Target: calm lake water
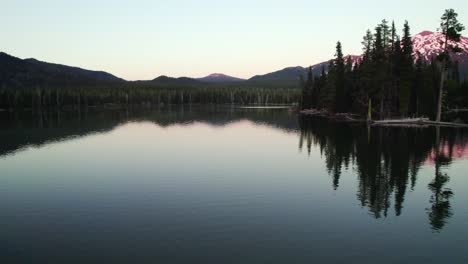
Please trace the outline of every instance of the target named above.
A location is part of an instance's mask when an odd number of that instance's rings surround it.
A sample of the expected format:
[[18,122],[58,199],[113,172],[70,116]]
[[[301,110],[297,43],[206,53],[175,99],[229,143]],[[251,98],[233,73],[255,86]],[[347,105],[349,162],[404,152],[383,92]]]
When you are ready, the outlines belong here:
[[225,107],[174,107],[160,110],[85,110],[71,112],[25,113],[0,112],[0,263],[446,263],[468,263],[468,131],[459,129],[381,128],[347,124],[339,124],[320,119],[300,118],[284,109],[245,109]]

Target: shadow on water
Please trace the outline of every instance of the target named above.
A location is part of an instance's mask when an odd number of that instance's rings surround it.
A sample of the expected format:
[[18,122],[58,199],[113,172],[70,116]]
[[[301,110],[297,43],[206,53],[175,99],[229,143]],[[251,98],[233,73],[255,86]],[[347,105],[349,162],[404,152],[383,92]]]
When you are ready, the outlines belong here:
[[430,164],[434,166],[434,177],[428,188],[432,193],[430,200],[430,206],[427,210],[430,225],[434,232],[438,232],[443,229],[449,219],[453,214],[450,201],[454,194],[451,189],[446,187],[450,178],[448,174],[443,172],[454,160],[467,154],[468,131],[464,129],[444,128],[435,128],[369,127],[346,123],[338,123],[318,118],[303,117],[299,119],[300,129],[299,149],[306,147],[309,155],[313,146],[318,147],[331,177],[334,190],[338,189],[343,168],[353,167],[359,180],[357,198],[363,207],[367,207],[371,215],[376,218],[387,217],[392,204],[397,217],[403,213],[403,206],[408,188],[414,189],[420,168],[425,164]]

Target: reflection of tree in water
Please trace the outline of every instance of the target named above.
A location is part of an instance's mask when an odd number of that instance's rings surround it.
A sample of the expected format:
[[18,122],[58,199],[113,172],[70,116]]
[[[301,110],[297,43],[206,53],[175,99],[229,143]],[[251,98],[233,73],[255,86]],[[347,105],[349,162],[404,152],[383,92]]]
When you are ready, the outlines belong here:
[[81,108],[64,110],[56,109],[47,109],[43,111],[32,111],[0,112],[0,157],[11,154],[31,146],[37,147],[54,142],[91,135],[97,133],[106,133],[127,122],[152,122],[162,127],[177,125],[188,125],[192,123],[200,122],[214,126],[222,126],[243,120],[248,120],[257,124],[265,125],[282,131],[289,132],[297,130],[297,120],[287,111],[280,109],[248,109],[211,105],[201,105],[199,106],[171,106],[160,108],[137,107],[129,108]]
[[[435,128],[372,127],[366,128],[360,125],[344,123],[338,123],[322,119],[302,117],[300,121],[301,130],[300,137],[300,150],[306,142],[309,154],[313,145],[318,147],[325,161],[334,189],[338,188],[342,168],[348,168],[351,163],[356,171],[359,179],[357,197],[363,207],[368,207],[371,215],[376,218],[386,217],[392,204],[396,215],[401,215],[404,207],[405,195],[409,188],[414,189],[416,184],[418,171],[424,163],[431,162],[436,163],[436,171],[440,170],[440,166],[450,164],[454,148],[460,148],[465,146],[468,138],[466,131],[447,128],[437,132]],[[451,216],[449,198],[454,194],[443,185],[448,181],[448,176],[437,172],[436,177],[429,187],[433,193],[431,199],[432,207],[429,214],[431,227],[441,229],[447,218]],[[431,159],[439,143],[434,138],[440,138],[440,144],[445,150],[443,159],[439,154],[436,159]]]
[[441,150],[445,149],[443,142],[440,146],[439,135],[439,127],[436,130],[436,142],[435,157],[434,161],[435,165],[435,176],[432,182],[427,186],[432,193],[430,200],[431,206],[428,210],[429,219],[432,229],[436,232],[440,231],[444,227],[447,222],[447,219],[453,215],[450,203],[450,198],[454,195],[450,188],[446,188],[445,186],[449,181],[449,176],[445,173],[441,172],[441,167],[449,165],[452,159],[453,149],[453,144],[449,144],[448,156]]
[[[432,192],[428,214],[431,225],[435,231],[442,229],[452,214],[449,201],[453,194],[446,186],[449,179],[448,175],[441,172],[441,168],[450,164],[465,146],[468,140],[467,131],[447,128],[438,131],[434,128],[417,129],[365,127],[358,125],[331,122],[324,120],[301,118],[299,122],[300,128],[299,149],[306,148],[310,155],[313,146],[318,147],[325,161],[334,189],[338,189],[342,170],[352,167],[357,173],[359,182],[357,196],[362,206],[368,208],[372,216],[378,218],[387,216],[392,204],[396,215],[402,214],[406,192],[415,187],[419,169],[425,163],[429,162],[435,165],[436,170],[435,177],[428,187]],[[0,157],[13,153],[29,146],[39,146],[53,142],[84,136],[95,133],[105,133],[128,121],[150,121],[164,127],[176,124],[188,124],[192,122],[201,122],[216,126],[221,126],[241,120],[247,120],[289,132],[297,129],[297,122],[292,115],[285,111],[273,110],[235,109],[218,109],[214,107],[186,108],[177,107],[172,109],[122,109],[114,110],[88,109],[81,111],[53,111],[41,113],[3,113],[0,125]]]
[[450,198],[454,195],[450,188],[445,188],[444,186],[449,180],[448,174],[439,173],[436,173],[435,179],[429,184],[429,188],[433,193],[430,199],[431,207],[428,212],[429,218],[430,223],[434,231],[438,231],[442,229],[446,223],[448,218],[452,217],[452,212],[450,202]]

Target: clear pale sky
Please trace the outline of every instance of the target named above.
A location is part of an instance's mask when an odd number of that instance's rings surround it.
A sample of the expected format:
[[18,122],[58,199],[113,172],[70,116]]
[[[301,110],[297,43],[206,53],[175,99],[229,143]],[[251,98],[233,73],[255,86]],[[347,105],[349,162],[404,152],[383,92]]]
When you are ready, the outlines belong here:
[[45,61],[70,65],[96,70],[103,70],[128,80],[151,79],[160,75],[200,77],[216,72],[246,78],[291,66],[307,66],[330,59],[334,54],[335,41],[341,40],[345,54],[360,54],[362,37],[367,29],[372,28],[384,18],[395,21],[399,31],[405,19],[409,20],[413,35],[424,30],[436,30],[444,9],[453,8],[458,12],[460,21],[468,27],[468,1],[458,0],[420,0],[394,0],[382,1],[360,0],[351,1],[321,0],[256,1],[252,0],[152,0],[133,1],[105,0],[43,1],[0,0],[0,50],[21,58],[35,58]]

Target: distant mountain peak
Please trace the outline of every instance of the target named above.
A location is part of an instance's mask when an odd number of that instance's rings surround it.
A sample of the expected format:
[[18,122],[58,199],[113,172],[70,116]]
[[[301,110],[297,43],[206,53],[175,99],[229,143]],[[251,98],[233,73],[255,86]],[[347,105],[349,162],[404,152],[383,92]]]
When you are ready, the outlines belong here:
[[230,76],[225,74],[219,73],[213,73],[201,78],[198,78],[197,80],[205,82],[212,82],[216,83],[229,82],[235,82],[244,81],[244,79],[239,78]]
[[227,75],[220,73],[213,73],[207,76],[205,77],[227,77]]

